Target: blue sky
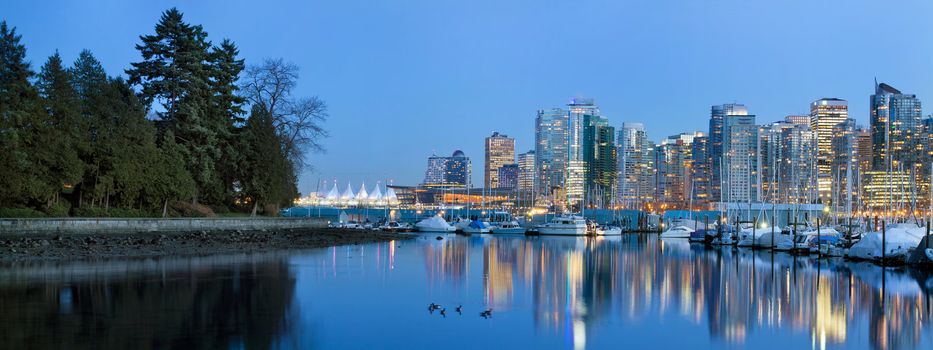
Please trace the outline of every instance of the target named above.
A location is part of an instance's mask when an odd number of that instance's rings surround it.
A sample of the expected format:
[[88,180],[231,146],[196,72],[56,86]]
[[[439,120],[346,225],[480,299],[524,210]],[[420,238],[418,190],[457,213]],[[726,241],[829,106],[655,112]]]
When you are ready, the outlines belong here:
[[150,34],[162,11],[176,5],[190,22],[203,25],[215,43],[226,37],[237,42],[247,63],[280,56],[301,66],[300,95],[318,95],[330,104],[329,137],[324,143],[328,152],[310,157],[315,169],[302,175],[300,191],[313,190],[319,179],[360,182],[393,179],[396,184],[415,184],[422,179],[427,157],[434,153],[446,155],[460,148],[474,161],[474,183],[482,183],[483,138],[496,130],[515,137],[518,153],[532,148],[535,110],[560,106],[576,95],[594,98],[615,127],[627,122],[644,122],[652,140],[689,130],[706,130],[710,104],[744,102],[761,123],[808,111],[808,102],[824,96],[849,99],[851,116],[866,125],[873,77],[929,102],[933,94],[933,25],[933,1],[653,1],[447,1],[443,0],[371,1],[33,1],[12,0],[0,2],[0,18],[19,29],[35,69],[57,48],[68,62],[84,47],[94,52],[111,75],[121,72],[140,57],[134,47],[140,34]]

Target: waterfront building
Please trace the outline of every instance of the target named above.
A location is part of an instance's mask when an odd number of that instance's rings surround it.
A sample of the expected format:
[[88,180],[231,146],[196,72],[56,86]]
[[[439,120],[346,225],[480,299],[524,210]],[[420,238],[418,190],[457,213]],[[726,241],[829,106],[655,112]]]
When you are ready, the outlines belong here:
[[910,175],[905,172],[899,171],[890,172],[884,171],[869,171],[864,174],[863,181],[863,205],[873,211],[872,215],[885,216],[891,216],[895,212],[903,210],[905,205],[910,202],[911,195],[911,182]]
[[833,136],[831,146],[833,156],[830,175],[832,187],[830,193],[834,194],[831,198],[831,208],[836,211],[847,212],[852,208],[848,205],[858,198],[854,198],[857,188],[858,166],[857,141],[856,137],[857,127],[855,120],[848,117],[845,121],[836,125],[832,131]]
[[646,131],[642,123],[622,123],[621,130],[618,130],[617,145],[618,171],[617,200],[623,207],[632,209],[639,208],[648,200],[653,197],[654,191],[652,184],[654,183],[651,170],[653,143],[648,140]]
[[501,166],[498,170],[497,179],[498,177],[498,189],[516,189],[518,185],[519,175],[519,168],[518,164],[508,164]]
[[584,186],[590,203],[604,208],[612,200],[617,178],[617,158],[615,136],[615,128],[610,126],[607,118],[596,115],[584,115],[584,121],[585,125],[583,141],[584,147],[585,181]]
[[489,188],[499,188],[498,169],[504,165],[515,163],[515,140],[506,135],[495,132],[490,136],[485,139],[484,187]]
[[691,172],[693,200],[696,207],[712,209],[709,204],[714,201],[711,195],[710,171],[709,146],[709,138],[706,134],[694,137],[691,151],[692,165]]
[[789,115],[785,120],[775,122],[766,125],[762,125],[759,129],[760,144],[759,153],[759,161],[761,172],[761,195],[760,200],[763,202],[780,202],[780,193],[781,189],[780,182],[781,167],[783,164],[784,156],[782,138],[784,130],[796,126],[791,120]]
[[902,168],[907,169],[913,166],[921,165],[923,160],[923,145],[922,138],[923,130],[921,104],[920,100],[913,94],[906,94],[885,83],[875,83],[875,92],[870,98],[870,124],[872,139],[872,169],[878,171],[894,171]]
[[793,123],[788,127],[782,128],[780,140],[780,159],[781,165],[777,170],[778,175],[777,194],[776,202],[803,204],[817,203],[818,194],[818,179],[815,160],[817,155],[817,136],[807,123]]
[[472,186],[472,165],[469,157],[466,157],[462,151],[456,150],[447,160],[445,175],[446,182],[452,187],[468,188]]
[[445,157],[434,155],[428,158],[428,164],[425,174],[425,178],[422,185],[426,187],[453,188],[463,188],[471,186],[471,161],[462,151],[457,150],[449,157]]
[[753,202],[758,200],[758,153],[758,129],[754,115],[724,115],[722,129],[723,163],[722,193],[726,202]]
[[671,209],[677,208],[682,209],[688,208],[690,197],[693,191],[692,174],[692,145],[696,136],[703,136],[699,131],[691,133],[683,133],[671,136],[662,140],[658,147],[658,156],[659,190],[661,201],[666,204],[666,208]]
[[862,127],[856,132],[856,150],[858,162],[858,168],[860,176],[868,171],[872,170],[872,142],[870,129]]
[[789,116],[785,116],[784,122],[786,123],[793,124],[803,124],[810,125],[810,123],[811,119],[809,115],[787,115]]
[[721,170],[724,153],[724,120],[726,116],[735,115],[748,115],[748,111],[746,106],[742,104],[733,103],[731,104],[715,105],[711,107],[708,136],[709,136],[709,161],[710,194],[714,201],[718,201],[721,196],[721,187],[722,183],[721,174],[724,174]]
[[835,137],[834,128],[839,124],[845,122],[848,117],[848,108],[847,101],[836,98],[823,98],[810,103],[810,124],[811,130],[815,132],[817,136],[817,163],[819,196],[820,200],[825,201],[830,200],[833,186],[833,165],[837,157],[832,146]]
[[568,118],[568,155],[567,170],[564,183],[565,187],[566,203],[573,208],[577,208],[583,201],[588,178],[587,173],[587,156],[592,157],[592,153],[588,152],[587,146],[592,146],[592,135],[587,133],[588,125],[596,122],[600,115],[600,111],[592,99],[584,98],[574,98],[568,106],[569,111]]
[[518,189],[522,191],[534,192],[535,188],[534,186],[535,182],[535,167],[536,159],[534,149],[527,152],[519,154],[517,158],[517,163],[519,168],[518,173]]
[[569,133],[568,126],[568,112],[561,108],[555,108],[548,110],[538,110],[535,125],[535,178],[537,191],[539,196],[538,201],[544,204],[562,204],[565,198],[564,191],[569,153],[568,148]]

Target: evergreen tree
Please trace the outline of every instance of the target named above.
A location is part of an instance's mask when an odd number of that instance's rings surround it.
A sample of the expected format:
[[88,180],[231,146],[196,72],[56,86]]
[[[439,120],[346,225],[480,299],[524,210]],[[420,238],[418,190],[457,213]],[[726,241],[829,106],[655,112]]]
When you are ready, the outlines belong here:
[[102,66],[89,50],[83,50],[71,68],[72,82],[81,104],[82,138],[88,145],[85,149],[80,150],[79,155],[84,165],[84,172],[83,179],[76,187],[79,208],[89,201],[91,206],[97,204],[96,200],[101,198],[99,193],[94,186],[99,183],[100,167],[103,155],[107,146],[100,135],[110,129],[105,111],[110,105],[105,93],[109,88],[110,83]]
[[41,106],[41,100],[36,89],[29,81],[34,74],[25,58],[26,50],[14,28],[9,27],[3,20],[0,24],[0,165],[0,202],[1,206],[21,206],[31,204],[47,193],[48,186],[41,180],[46,172],[37,161],[33,151],[39,146],[36,135],[43,134],[46,127],[44,113]]
[[158,100],[163,110],[158,113],[181,147],[186,166],[197,184],[197,190],[192,197],[192,202],[197,203],[199,196],[215,201],[224,190],[220,177],[218,163],[223,151],[217,125],[212,120],[211,86],[210,47],[206,33],[201,26],[185,23],[180,11],[173,7],[164,13],[155,28],[155,34],[141,36],[142,43],[136,46],[144,60],[132,64],[133,68],[127,71],[131,83],[141,87],[140,97],[149,108]]
[[213,48],[211,54],[212,77],[211,81],[212,99],[212,124],[216,125],[221,151],[221,157],[218,161],[218,167],[223,187],[222,200],[228,205],[233,205],[233,200],[235,196],[236,167],[239,160],[239,153],[236,141],[239,128],[244,122],[242,106],[245,100],[238,92],[239,88],[237,84],[239,77],[245,66],[244,61],[238,58],[239,51],[233,42],[225,39],[220,45]]
[[252,215],[255,216],[260,205],[276,208],[283,203],[287,203],[294,199],[297,192],[294,188],[294,171],[284,152],[275,127],[273,117],[263,109],[258,106],[254,106],[244,128],[242,138],[243,147],[241,148],[242,156],[240,167],[240,177],[244,199],[252,204]]
[[47,115],[46,127],[36,136],[39,138],[37,148],[33,151],[46,170],[43,181],[49,186],[45,195],[48,206],[58,203],[62,187],[71,188],[80,181],[83,174],[83,164],[79,157],[79,152],[85,152],[89,144],[84,141],[80,119],[81,105],[74,87],[70,73],[63,65],[60,55],[56,51],[43,66],[38,77],[36,85],[42,98]]

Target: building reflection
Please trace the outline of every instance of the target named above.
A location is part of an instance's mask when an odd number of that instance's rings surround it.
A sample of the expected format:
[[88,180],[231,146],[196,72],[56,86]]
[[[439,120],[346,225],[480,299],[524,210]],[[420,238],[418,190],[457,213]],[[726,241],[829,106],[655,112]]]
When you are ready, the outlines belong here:
[[[744,345],[752,334],[778,330],[809,334],[812,348],[840,347],[851,341],[870,344],[874,349],[908,349],[927,346],[932,314],[928,287],[933,285],[932,275],[915,271],[889,268],[884,272],[877,266],[759,251],[702,248],[683,242],[660,241],[652,236],[629,235],[615,238],[499,237],[485,239],[482,248],[483,277],[485,300],[489,307],[500,310],[510,309],[516,297],[529,296],[536,327],[562,336],[571,348],[585,347],[587,336],[598,330],[601,319],[612,318],[631,324],[650,317],[678,317],[707,329],[712,342]],[[453,272],[465,269],[468,248],[451,241],[435,247],[447,252],[429,252],[434,257],[444,257],[436,264]],[[444,278],[466,278],[459,273]]]

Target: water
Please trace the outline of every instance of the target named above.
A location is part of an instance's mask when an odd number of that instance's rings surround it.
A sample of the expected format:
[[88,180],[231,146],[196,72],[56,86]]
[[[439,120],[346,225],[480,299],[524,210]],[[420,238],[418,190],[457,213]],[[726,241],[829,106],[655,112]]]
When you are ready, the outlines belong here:
[[[706,249],[679,241],[658,241],[656,236],[632,235],[611,238],[451,236],[439,241],[432,235],[413,240],[321,249],[292,253],[57,264],[39,263],[0,266],[0,348],[73,349],[119,348],[124,349],[179,348],[263,349],[272,348],[552,348],[727,348],[794,349],[812,348],[933,349],[931,275],[920,271],[887,268],[886,272],[875,266],[742,250]],[[426,308],[433,301],[447,308],[446,318]],[[494,312],[487,320],[478,314],[488,307]],[[452,309],[462,303],[462,316]]]

